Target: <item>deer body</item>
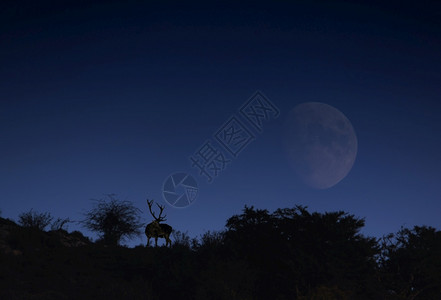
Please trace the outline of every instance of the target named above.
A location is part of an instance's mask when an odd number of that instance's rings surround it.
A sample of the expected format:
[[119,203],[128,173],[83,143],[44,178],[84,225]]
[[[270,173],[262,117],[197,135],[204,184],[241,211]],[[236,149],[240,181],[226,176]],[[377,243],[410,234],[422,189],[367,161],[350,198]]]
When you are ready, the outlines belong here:
[[158,238],[165,238],[166,242],[166,246],[171,246],[170,234],[171,234],[173,229],[170,225],[163,223],[159,223],[166,220],[164,215],[162,217],[162,211],[163,213],[164,206],[157,204],[160,210],[160,213],[158,217],[155,216],[151,208],[153,203],[153,199],[152,201],[147,200],[147,205],[148,203],[150,213],[154,217],[154,221],[148,224],[145,229],[145,233],[147,237],[147,246],[149,246],[150,238],[155,238],[155,246],[157,246],[157,242]]
[[158,238],[165,238],[166,242],[166,246],[171,245],[170,235],[172,231],[172,227],[170,225],[166,224],[161,224],[155,221],[154,221],[147,225],[145,229],[145,233],[147,237],[147,246],[149,246],[150,238],[155,238],[155,246],[157,246],[157,242]]

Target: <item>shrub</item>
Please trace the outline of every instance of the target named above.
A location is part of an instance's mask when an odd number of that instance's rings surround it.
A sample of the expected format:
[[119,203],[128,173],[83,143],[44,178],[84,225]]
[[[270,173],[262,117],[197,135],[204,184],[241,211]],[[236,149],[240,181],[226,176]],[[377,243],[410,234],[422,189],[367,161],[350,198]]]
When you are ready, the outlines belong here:
[[32,208],[30,211],[24,213],[20,213],[18,222],[21,226],[30,228],[34,228],[39,230],[43,230],[52,222],[53,218],[50,213],[46,212],[44,213],[40,213],[35,211],[34,212]]

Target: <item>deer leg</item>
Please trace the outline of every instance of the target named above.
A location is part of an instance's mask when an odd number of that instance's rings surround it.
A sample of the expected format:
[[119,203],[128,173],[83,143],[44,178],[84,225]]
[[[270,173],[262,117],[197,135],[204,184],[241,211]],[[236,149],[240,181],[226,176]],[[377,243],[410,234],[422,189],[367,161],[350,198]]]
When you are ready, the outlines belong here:
[[157,243],[158,237],[156,235],[155,240],[155,247],[157,247]]
[[149,236],[147,239],[147,248],[149,246],[150,238]]

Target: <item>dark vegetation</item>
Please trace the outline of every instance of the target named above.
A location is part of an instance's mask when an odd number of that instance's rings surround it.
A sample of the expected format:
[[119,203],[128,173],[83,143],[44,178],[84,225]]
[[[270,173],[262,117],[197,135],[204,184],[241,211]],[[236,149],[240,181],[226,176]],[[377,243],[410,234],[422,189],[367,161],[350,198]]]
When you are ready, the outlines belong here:
[[[441,232],[429,227],[404,228],[396,233],[377,239],[359,234],[365,221],[343,212],[318,213],[309,211],[304,207],[298,206],[293,208],[279,209],[272,213],[251,207],[245,207],[242,213],[228,219],[224,230],[220,232],[207,232],[197,239],[179,231],[174,231],[172,248],[138,246],[130,249],[118,245],[120,235],[105,239],[106,232],[101,228],[103,235],[100,243],[92,242],[78,231],[69,233],[61,227],[55,230],[43,231],[45,222],[35,226],[24,226],[33,222],[21,223],[23,227],[7,219],[0,218],[0,299],[249,299],[441,299]],[[128,220],[136,221],[136,211],[133,219]]]
[[53,218],[50,213],[38,213],[32,209],[29,211],[21,214],[20,213],[18,222],[21,226],[29,228],[34,228],[39,230],[43,230],[52,222]]
[[139,215],[141,211],[133,205],[133,203],[129,201],[122,201],[116,198],[116,194],[109,194],[103,199],[94,200],[95,202],[93,209],[85,213],[85,219],[81,221],[84,227],[100,234],[100,238],[99,242],[106,245],[115,246],[119,245],[121,240],[127,238],[129,239],[140,234],[141,233],[140,228],[142,225]]

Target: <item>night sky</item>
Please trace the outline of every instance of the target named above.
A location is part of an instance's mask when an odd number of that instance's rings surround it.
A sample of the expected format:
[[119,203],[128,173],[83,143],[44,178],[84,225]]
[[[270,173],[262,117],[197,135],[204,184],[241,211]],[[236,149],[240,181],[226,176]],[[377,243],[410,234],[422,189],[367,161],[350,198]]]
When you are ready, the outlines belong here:
[[[30,209],[76,220],[92,207],[92,198],[99,199],[105,194],[116,193],[120,199],[133,201],[143,212],[143,221],[151,222],[145,199],[152,199],[166,206],[167,223],[191,236],[197,236],[208,230],[223,230],[227,217],[240,213],[245,205],[272,210],[301,204],[320,212],[342,210],[366,219],[365,234],[378,237],[399,230],[401,226],[428,225],[441,229],[441,133],[441,5],[434,2],[416,2],[412,5],[373,2],[336,1],[295,4],[287,1],[243,4],[222,1],[196,5],[137,1],[103,4],[86,1],[68,1],[64,4],[36,1],[23,4],[0,4],[0,208],[2,216],[17,220],[19,214]],[[327,189],[312,188],[297,178],[284,148],[290,112],[295,106],[305,102],[322,102],[340,110],[350,121],[357,135],[358,151],[351,172],[337,184]],[[225,153],[230,162],[209,184],[190,159],[208,140],[218,147],[214,135],[233,117],[246,125],[254,139],[235,157]],[[187,208],[174,208],[165,202],[162,191],[165,179],[174,172],[188,173],[196,180],[199,188],[196,200]],[[279,113],[269,114],[259,131],[244,120],[239,109],[259,90]],[[80,229],[89,236],[96,236],[72,223],[68,230]],[[133,245],[147,242],[144,236],[127,243]]]

